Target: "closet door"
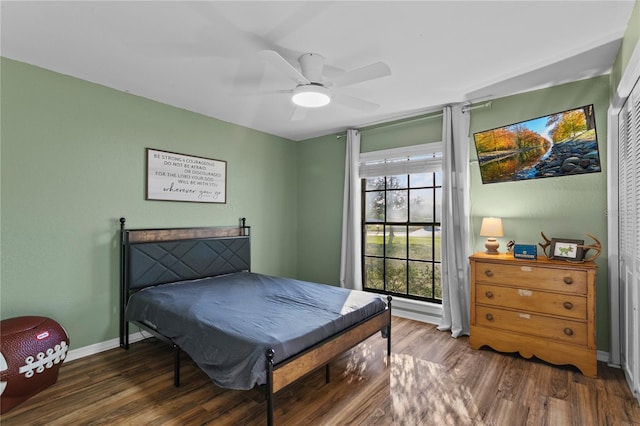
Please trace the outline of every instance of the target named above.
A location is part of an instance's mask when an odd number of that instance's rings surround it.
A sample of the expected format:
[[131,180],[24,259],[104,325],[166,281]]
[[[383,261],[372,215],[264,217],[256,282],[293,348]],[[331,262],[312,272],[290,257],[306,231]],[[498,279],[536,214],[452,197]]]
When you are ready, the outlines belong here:
[[619,276],[620,312],[621,364],[634,395],[640,400],[640,272],[640,83],[637,83],[619,114],[619,195],[619,224]]

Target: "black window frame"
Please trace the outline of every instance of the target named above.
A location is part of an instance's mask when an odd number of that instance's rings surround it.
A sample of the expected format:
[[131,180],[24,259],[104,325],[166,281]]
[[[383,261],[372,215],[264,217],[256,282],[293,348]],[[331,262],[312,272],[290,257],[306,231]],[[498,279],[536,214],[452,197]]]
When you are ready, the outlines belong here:
[[[438,213],[437,190],[442,190],[442,183],[438,183],[437,174],[442,172],[432,171],[432,185],[411,186],[411,176],[419,173],[395,174],[389,174],[376,178],[384,178],[384,188],[367,189],[367,179],[375,179],[371,177],[361,179],[361,233],[362,267],[363,289],[366,291],[433,303],[442,304],[442,284],[441,279],[442,251],[437,257],[436,252],[436,230],[441,230],[441,222],[436,219],[441,216],[441,212]],[[388,192],[396,190],[406,190],[408,195],[410,190],[422,190],[424,189],[430,190],[432,198],[432,221],[411,221],[411,202],[407,199],[407,216],[405,221],[393,221],[387,220],[385,207],[385,220],[367,221],[367,207],[366,202],[368,193],[384,191],[386,207]],[[430,281],[431,297],[410,294],[410,266],[413,262],[417,262],[430,265],[431,274]],[[416,259],[410,257],[410,246],[409,229],[414,227],[422,227],[431,231],[431,259]],[[407,235],[405,257],[388,256],[386,244],[387,244],[386,227],[404,227]],[[387,279],[387,260],[404,261],[405,265],[405,283],[403,292],[389,290]],[[383,289],[376,288],[367,286],[367,258],[382,259],[382,277]],[[369,225],[382,226],[382,255],[367,254],[367,229]],[[406,175],[407,183],[406,187],[398,188],[388,188],[389,177]],[[441,273],[436,273],[437,268]],[[436,279],[439,275],[439,283]]]

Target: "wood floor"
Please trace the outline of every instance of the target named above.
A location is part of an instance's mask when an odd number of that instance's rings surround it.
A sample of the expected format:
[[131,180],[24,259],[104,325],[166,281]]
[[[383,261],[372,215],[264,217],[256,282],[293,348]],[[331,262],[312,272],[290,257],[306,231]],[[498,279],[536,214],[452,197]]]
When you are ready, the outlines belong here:
[[[560,425],[640,425],[640,407],[631,394],[621,371],[599,363],[599,378],[585,378],[574,367],[558,367],[488,350],[471,350],[466,337],[455,339],[427,324],[394,317],[392,357],[386,358],[386,340],[375,335],[331,363],[331,381],[326,385],[322,368],[275,395],[275,425]],[[63,364],[57,383],[0,417],[1,425],[204,425],[261,425],[266,423],[266,407],[263,394],[257,391],[235,391],[219,389],[185,355],[182,364],[182,386],[174,389],[172,371],[173,353],[168,346],[152,339],[132,344],[130,350],[115,349]]]

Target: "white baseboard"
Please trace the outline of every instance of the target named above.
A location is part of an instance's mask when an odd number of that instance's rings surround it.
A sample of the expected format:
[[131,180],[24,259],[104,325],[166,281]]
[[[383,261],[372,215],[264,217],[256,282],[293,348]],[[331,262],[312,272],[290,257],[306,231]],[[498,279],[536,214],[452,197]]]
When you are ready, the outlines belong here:
[[618,365],[612,364],[608,361],[610,361],[610,353],[608,352],[598,350],[596,353],[597,361],[599,361],[604,362],[608,364],[608,366],[615,368],[620,368],[620,366]]
[[[437,309],[430,309],[421,312],[410,309],[403,308],[405,300],[402,301],[394,299],[392,311],[393,316],[414,320],[431,324],[438,325],[441,317],[437,315]],[[98,343],[69,351],[65,359],[66,362],[76,360],[88,356],[119,347],[119,338],[115,338],[107,341]],[[129,334],[129,342],[133,343],[153,336],[141,330]],[[610,367],[617,368],[621,366],[609,364],[609,352],[601,351],[597,351],[597,361],[606,362]],[[415,302],[409,301],[409,306]]]
[[[71,361],[119,347],[120,343],[119,338],[115,338],[110,340],[83,347],[76,349],[70,350],[65,358],[66,363],[67,362]],[[129,342],[132,343],[151,337],[151,335],[142,331],[138,331],[129,334]]]
[[413,320],[430,324],[438,325],[441,318],[439,317],[424,314],[411,311],[407,311],[394,308],[392,312],[392,316]]
[[394,297],[392,301],[392,315],[403,318],[414,320],[431,324],[438,325],[442,317],[442,307],[441,305],[413,300]]

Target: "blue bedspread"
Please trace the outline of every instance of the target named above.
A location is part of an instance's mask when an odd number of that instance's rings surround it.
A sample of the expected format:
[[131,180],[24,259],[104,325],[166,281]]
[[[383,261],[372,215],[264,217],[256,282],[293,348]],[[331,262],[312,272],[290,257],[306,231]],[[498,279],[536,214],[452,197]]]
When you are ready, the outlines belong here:
[[255,384],[266,384],[266,349],[275,349],[274,363],[277,363],[360,321],[385,309],[386,303],[380,295],[308,282],[247,272],[232,274],[147,288],[131,295],[126,311],[126,320],[146,323],[178,344],[209,376],[220,387],[235,389],[251,389]]

